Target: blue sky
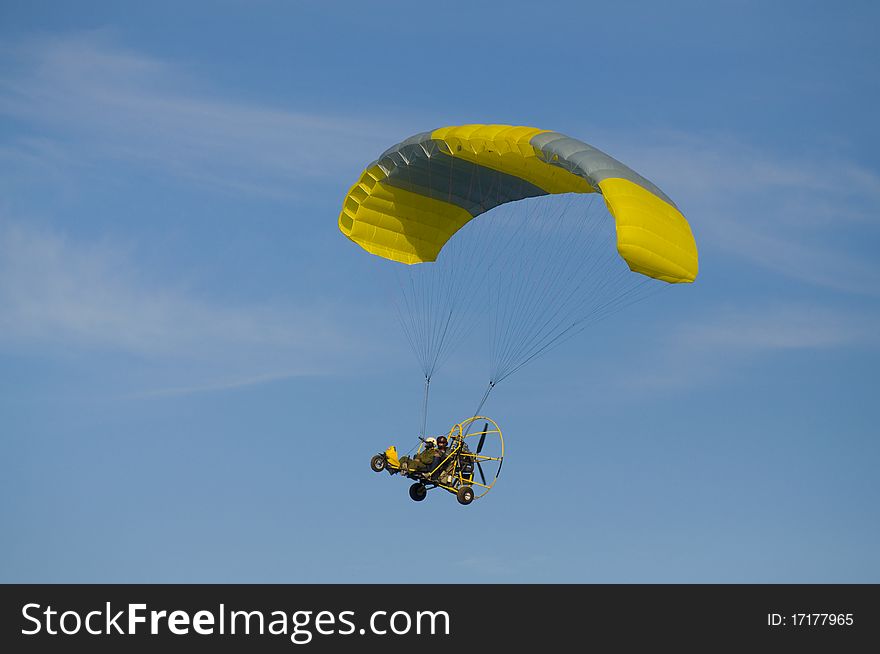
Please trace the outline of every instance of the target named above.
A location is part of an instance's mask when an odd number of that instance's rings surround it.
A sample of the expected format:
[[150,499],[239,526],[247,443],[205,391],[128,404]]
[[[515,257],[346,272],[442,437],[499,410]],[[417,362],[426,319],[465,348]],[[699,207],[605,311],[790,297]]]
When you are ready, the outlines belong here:
[[[0,10],[0,500],[0,582],[880,582],[880,484],[876,410],[880,335],[878,64],[875,3],[514,3],[382,4],[230,1],[205,3],[4,2]],[[364,166],[390,145],[420,131],[472,121],[532,125],[579,137],[639,170],[675,199],[691,223],[701,254],[700,276],[598,324],[502,382],[485,409],[506,430],[507,458],[496,490],[467,508],[435,493],[419,505],[408,499],[405,482],[369,471],[368,458],[391,444],[408,450],[418,429],[422,384],[419,370],[393,314],[377,261],[343,237],[335,225],[343,195]],[[486,380],[461,353],[435,379],[428,430],[443,431],[474,408]]]

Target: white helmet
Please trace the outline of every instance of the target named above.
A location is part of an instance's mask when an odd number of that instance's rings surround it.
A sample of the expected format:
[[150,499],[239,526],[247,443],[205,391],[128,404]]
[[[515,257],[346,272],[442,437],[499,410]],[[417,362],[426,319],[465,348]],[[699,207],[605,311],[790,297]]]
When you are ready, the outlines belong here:
[[431,436],[432,437],[427,437],[425,440],[427,448],[428,447],[435,447],[437,446],[437,442],[435,437]]

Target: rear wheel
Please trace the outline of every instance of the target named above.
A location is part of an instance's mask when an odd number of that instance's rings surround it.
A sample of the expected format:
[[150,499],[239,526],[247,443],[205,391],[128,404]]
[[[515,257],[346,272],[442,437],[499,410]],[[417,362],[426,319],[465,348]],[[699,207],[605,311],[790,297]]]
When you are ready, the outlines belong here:
[[420,501],[424,500],[427,494],[427,488],[421,483],[417,482],[410,487],[409,492],[410,497],[415,501]]
[[458,502],[463,505],[467,505],[471,503],[475,497],[474,489],[470,486],[461,486],[457,492],[457,496]]
[[374,455],[371,460],[371,469],[375,472],[380,472],[385,469],[386,465],[386,460],[384,456],[380,454]]

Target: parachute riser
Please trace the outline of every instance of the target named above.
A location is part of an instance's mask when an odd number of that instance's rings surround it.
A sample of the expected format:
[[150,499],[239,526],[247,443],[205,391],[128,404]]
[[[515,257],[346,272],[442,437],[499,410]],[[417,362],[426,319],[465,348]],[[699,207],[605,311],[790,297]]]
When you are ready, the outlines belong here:
[[430,382],[430,376],[425,376],[425,385],[422,412],[422,422],[421,429],[419,433],[420,437],[424,437],[426,433],[427,414]]

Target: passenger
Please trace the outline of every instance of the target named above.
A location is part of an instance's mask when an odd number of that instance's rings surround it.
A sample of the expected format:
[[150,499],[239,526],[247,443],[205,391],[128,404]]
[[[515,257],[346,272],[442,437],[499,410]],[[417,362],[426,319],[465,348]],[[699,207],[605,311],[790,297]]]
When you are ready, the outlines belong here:
[[436,467],[435,459],[437,450],[438,440],[433,437],[428,437],[425,441],[425,448],[413,457],[406,456],[400,457],[400,468],[404,473],[413,472],[429,472]]

